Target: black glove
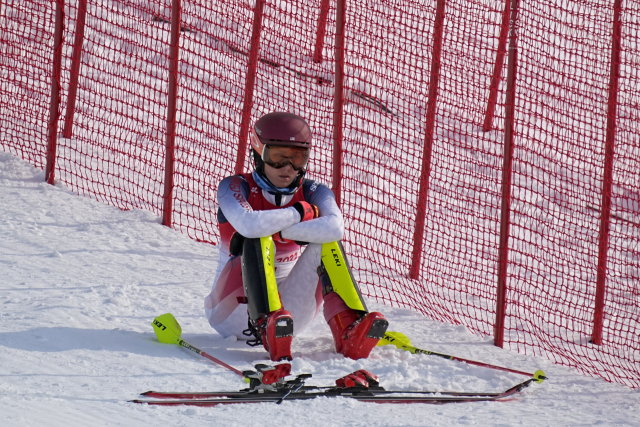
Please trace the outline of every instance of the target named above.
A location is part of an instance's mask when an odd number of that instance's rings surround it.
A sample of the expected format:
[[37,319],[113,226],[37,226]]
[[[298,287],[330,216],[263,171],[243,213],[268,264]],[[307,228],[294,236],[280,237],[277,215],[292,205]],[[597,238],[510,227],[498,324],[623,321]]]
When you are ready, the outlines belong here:
[[244,236],[237,232],[234,232],[234,233],[231,238],[229,244],[229,251],[232,256],[237,256],[242,254],[243,245],[245,238]]

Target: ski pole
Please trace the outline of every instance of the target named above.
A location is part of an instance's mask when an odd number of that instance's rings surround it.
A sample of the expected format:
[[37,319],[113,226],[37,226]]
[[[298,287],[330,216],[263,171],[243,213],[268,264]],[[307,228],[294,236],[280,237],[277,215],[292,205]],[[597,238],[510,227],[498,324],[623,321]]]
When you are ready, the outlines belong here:
[[171,313],[167,313],[155,318],[152,323],[155,333],[159,341],[163,343],[173,344],[177,344],[200,355],[229,370],[243,377],[245,377],[243,373],[239,370],[212,356],[193,346],[181,339],[181,327],[175,318]]
[[399,332],[395,332],[387,331],[379,342],[378,346],[391,344],[402,350],[408,351],[414,354],[423,354],[437,356],[443,358],[467,363],[473,365],[504,371],[523,375],[531,377],[540,383],[547,378],[542,370],[538,370],[533,374],[526,372],[475,361],[435,352],[420,349],[413,346],[407,336]]

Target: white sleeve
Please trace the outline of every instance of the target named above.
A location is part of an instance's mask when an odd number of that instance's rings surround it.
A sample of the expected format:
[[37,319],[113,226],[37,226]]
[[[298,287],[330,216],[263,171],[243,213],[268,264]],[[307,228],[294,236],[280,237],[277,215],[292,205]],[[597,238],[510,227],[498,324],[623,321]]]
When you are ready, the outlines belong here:
[[344,224],[342,214],[336,203],[333,193],[327,186],[320,184],[311,193],[307,200],[308,202],[317,206],[319,210],[320,218],[297,223],[282,229],[281,233],[282,237],[290,240],[314,243],[327,243],[343,239],[344,229]]
[[247,200],[249,188],[244,179],[240,176],[235,175],[224,179],[218,187],[217,197],[220,208],[225,217],[234,228],[238,232],[245,237],[250,238],[258,238],[272,235],[283,229],[291,226],[300,222],[300,215],[296,209],[292,207],[279,209],[259,211],[254,211]]

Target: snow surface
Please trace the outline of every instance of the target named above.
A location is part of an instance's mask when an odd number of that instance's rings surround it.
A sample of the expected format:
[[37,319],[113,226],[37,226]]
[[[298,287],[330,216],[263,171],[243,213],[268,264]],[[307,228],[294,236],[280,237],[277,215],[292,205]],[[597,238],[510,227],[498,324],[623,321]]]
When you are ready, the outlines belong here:
[[[556,425],[640,426],[640,391],[584,375],[541,358],[519,354],[494,347],[491,338],[472,335],[463,327],[431,321],[412,311],[367,303],[390,318],[390,330],[405,332],[417,347],[525,371],[545,370],[550,380],[532,386],[512,401],[435,405],[383,405],[333,398],[276,404],[231,405],[207,408],[145,406],[126,402],[147,390],[181,391],[236,390],[245,386],[239,376],[187,350],[157,341],[150,324],[154,317],[170,311],[182,325],[185,341],[241,370],[266,360],[266,351],[224,338],[210,328],[203,314],[203,297],[208,294],[216,267],[217,247],[199,242],[164,226],[154,214],[143,210],[125,211],[76,195],[62,185],[46,185],[43,172],[7,153],[0,154],[0,394],[0,426],[137,426],[150,425],[297,426]],[[375,348],[368,360],[352,361],[334,353],[329,328],[321,315],[306,334],[293,341],[293,373],[313,373],[309,384],[328,385],[341,376],[362,368],[379,375],[385,388],[407,390],[501,391],[525,379],[521,376],[423,355],[413,355],[388,346]]]

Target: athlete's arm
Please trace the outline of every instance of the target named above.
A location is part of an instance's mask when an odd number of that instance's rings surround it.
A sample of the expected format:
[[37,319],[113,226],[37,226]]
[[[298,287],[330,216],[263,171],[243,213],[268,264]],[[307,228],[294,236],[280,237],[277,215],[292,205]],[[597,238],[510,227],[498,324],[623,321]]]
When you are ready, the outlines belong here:
[[319,218],[307,221],[296,223],[288,227],[282,229],[281,236],[286,239],[312,243],[325,243],[342,240],[344,232],[344,224],[342,214],[336,203],[333,192],[326,186],[322,184],[318,184],[313,181],[306,181],[301,191],[305,191],[305,198],[307,202],[318,207],[320,214]]
[[224,179],[218,187],[217,197],[220,208],[224,216],[239,234],[248,238],[254,238],[270,236],[285,228],[289,227],[300,222],[300,215],[296,209],[292,207],[281,209],[258,211],[254,211],[247,200],[248,194],[250,190],[249,186],[243,178],[239,176],[232,176]]

